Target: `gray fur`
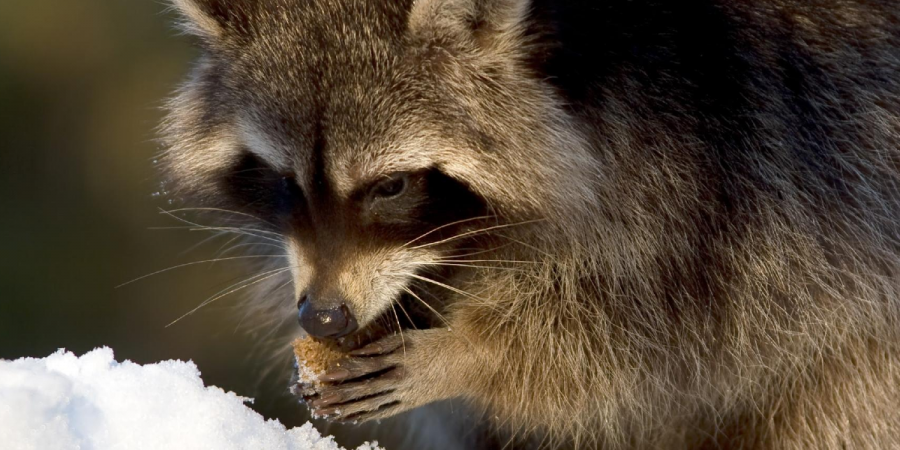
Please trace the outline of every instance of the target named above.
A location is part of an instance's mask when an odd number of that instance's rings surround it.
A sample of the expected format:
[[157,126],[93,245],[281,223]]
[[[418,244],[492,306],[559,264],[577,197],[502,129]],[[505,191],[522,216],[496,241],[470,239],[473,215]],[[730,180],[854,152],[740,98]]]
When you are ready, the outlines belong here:
[[[316,136],[328,143],[322,154],[325,178],[341,196],[367,181],[394,172],[435,165],[471,188],[507,226],[482,259],[505,261],[517,271],[472,268],[453,279],[457,293],[438,289],[449,328],[405,332],[409,349],[398,361],[407,377],[397,384],[398,411],[449,398],[464,398],[501,429],[557,446],[617,448],[900,448],[900,82],[900,7],[890,1],[709,1],[683,6],[661,2],[604,2],[500,0],[291,0],[243,1],[185,0],[177,2],[206,50],[189,83],[173,101],[165,130],[165,166],[178,195],[214,204],[222,187],[217,180],[235,158],[248,132],[264,140],[305,189],[316,181]],[[597,54],[584,55],[584,89],[571,89],[580,80],[546,76],[543,56],[563,51],[540,38],[541,17],[528,11],[552,11],[555,4],[566,4],[601,22],[572,32],[596,39]],[[624,33],[607,41],[598,37],[619,27]],[[621,42],[633,42],[627,51],[613,52]],[[624,31],[659,32],[644,38]],[[674,21],[683,14],[702,23]]]

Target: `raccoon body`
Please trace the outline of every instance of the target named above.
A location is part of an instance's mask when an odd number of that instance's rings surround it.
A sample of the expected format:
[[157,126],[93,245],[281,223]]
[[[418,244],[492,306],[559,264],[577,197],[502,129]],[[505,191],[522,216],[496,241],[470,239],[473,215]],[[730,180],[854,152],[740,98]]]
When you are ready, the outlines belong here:
[[[900,42],[900,5],[885,1],[697,1],[693,2],[553,0],[175,0],[204,51],[189,81],[172,101],[164,132],[164,169],[176,195],[200,206],[239,213],[287,250],[293,295],[275,301],[301,307],[300,321],[311,335],[337,339],[358,336],[385,317],[404,323],[399,331],[356,351],[311,405],[321,414],[348,421],[383,418],[440,400],[462,400],[515,443],[584,448],[900,448]],[[499,443],[473,434],[473,446]]]

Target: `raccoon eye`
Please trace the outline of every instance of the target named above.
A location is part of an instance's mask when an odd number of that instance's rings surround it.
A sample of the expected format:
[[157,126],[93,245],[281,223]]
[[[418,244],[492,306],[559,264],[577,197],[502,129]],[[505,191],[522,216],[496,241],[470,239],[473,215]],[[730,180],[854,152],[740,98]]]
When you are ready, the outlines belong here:
[[391,176],[387,179],[379,183],[372,188],[372,193],[373,197],[385,199],[395,198],[405,193],[409,184],[409,175],[404,173],[405,174],[396,174]]
[[281,173],[249,151],[245,151],[238,161],[227,171],[220,182],[225,194],[228,209],[247,212],[257,216],[264,217],[270,223],[275,223],[282,219],[289,219],[297,214],[301,214],[306,206],[305,194],[293,175]]
[[278,182],[275,190],[274,203],[276,213],[284,215],[292,213],[297,207],[299,203],[303,201],[304,195],[302,190],[297,183],[294,176],[289,175],[287,176],[282,176]]

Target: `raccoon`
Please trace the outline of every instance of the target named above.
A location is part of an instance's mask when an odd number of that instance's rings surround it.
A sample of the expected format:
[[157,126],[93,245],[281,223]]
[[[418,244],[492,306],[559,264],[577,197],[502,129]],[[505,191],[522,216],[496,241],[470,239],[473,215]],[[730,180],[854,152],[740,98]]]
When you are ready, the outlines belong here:
[[[292,295],[276,297],[280,309],[299,307],[299,320],[310,336],[347,343],[351,356],[321,377],[324,386],[308,400],[313,411],[337,421],[370,421],[452,398],[470,406],[472,424],[488,423],[497,433],[473,433],[465,449],[504,444],[495,436],[509,436],[509,446],[596,448],[741,448],[745,449],[900,448],[900,7],[896,2],[860,0],[699,0],[688,2],[622,0],[173,0],[203,51],[189,80],[171,102],[163,131],[163,169],[173,195],[185,202],[248,220],[246,233],[272,241],[288,254]],[[369,330],[391,320],[400,324],[379,336]]]

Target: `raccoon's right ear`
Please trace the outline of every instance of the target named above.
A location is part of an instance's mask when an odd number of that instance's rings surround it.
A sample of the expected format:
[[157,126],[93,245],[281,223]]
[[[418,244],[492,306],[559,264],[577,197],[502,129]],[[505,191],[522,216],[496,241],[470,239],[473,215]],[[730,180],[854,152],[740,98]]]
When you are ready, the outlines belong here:
[[248,32],[250,24],[250,19],[257,1],[253,0],[170,0],[175,8],[181,13],[185,20],[181,24],[182,29],[189,33],[208,40],[220,40],[225,38],[229,35],[240,34]]

